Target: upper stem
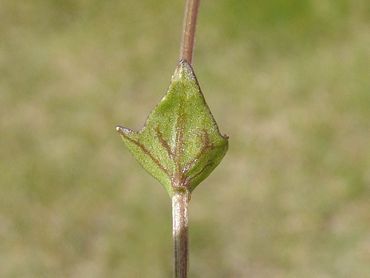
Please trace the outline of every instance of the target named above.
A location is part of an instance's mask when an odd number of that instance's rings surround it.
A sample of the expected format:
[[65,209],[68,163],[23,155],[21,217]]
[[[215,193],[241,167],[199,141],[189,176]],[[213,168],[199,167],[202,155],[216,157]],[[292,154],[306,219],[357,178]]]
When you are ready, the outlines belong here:
[[187,278],[188,268],[188,205],[190,197],[190,193],[187,191],[185,192],[176,192],[172,198],[172,205],[173,227],[173,232],[174,254],[174,278]]
[[186,60],[190,65],[192,62],[194,43],[196,24],[198,11],[200,0],[186,0],[185,12],[184,14],[183,29],[181,45],[180,54],[180,60]]

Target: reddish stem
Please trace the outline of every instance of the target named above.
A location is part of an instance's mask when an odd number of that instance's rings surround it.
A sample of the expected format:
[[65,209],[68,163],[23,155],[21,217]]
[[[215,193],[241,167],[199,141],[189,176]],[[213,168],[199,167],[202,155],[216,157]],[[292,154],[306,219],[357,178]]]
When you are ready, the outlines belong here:
[[191,64],[192,64],[193,51],[196,25],[197,18],[199,5],[201,0],[186,0],[185,11],[184,16],[182,37],[180,53],[180,60],[184,60]]

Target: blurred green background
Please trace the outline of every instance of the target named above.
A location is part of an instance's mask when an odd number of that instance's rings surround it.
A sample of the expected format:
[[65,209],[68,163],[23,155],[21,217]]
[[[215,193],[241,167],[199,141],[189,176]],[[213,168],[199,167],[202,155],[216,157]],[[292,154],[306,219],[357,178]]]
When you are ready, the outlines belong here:
[[[206,98],[222,131],[230,136],[230,149],[220,166],[193,194],[190,211],[191,261],[190,277],[370,277],[370,77],[370,2],[366,0],[265,0],[255,1],[231,0],[205,1],[201,3],[194,61],[194,67]],[[138,129],[165,92],[177,62],[184,1],[163,0],[124,1],[68,0],[1,0],[0,9],[0,277],[172,277],[171,203],[164,189],[137,164],[126,149],[114,129],[117,123]]]

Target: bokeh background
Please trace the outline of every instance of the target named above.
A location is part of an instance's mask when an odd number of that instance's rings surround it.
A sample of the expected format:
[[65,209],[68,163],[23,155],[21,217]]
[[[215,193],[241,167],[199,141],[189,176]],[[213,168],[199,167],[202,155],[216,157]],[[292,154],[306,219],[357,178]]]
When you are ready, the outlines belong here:
[[[190,211],[191,263],[190,277],[370,277],[370,80],[369,75],[370,47],[370,2],[366,0],[265,0],[255,1],[231,0],[205,1],[201,3],[194,61],[194,67],[206,98],[222,131],[230,136],[230,149],[220,166],[193,194]],[[137,164],[123,145],[114,128],[119,123],[139,130],[150,111],[163,96],[177,62],[184,2],[165,0],[105,0],[36,0],[28,1],[0,0],[0,277],[90,277],[172,277],[171,203],[164,189]]]

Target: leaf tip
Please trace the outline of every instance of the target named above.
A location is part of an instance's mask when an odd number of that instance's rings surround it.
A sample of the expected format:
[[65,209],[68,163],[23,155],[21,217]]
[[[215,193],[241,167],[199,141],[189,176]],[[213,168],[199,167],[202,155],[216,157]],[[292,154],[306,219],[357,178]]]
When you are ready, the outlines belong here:
[[122,135],[127,135],[133,133],[133,129],[132,131],[131,129],[120,126],[116,126],[116,131]]
[[180,60],[172,77],[172,81],[176,81],[180,80],[184,78],[194,80],[196,80],[195,74],[190,64],[185,60]]

